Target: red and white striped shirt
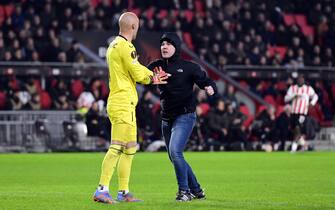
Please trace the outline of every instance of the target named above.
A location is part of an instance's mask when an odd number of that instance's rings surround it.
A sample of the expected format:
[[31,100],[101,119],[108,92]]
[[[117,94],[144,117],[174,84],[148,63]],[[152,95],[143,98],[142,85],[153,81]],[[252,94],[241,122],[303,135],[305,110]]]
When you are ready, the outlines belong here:
[[284,99],[286,103],[291,101],[292,110],[291,113],[298,114],[302,114],[307,115],[308,111],[309,105],[310,104],[314,106],[316,103],[318,99],[318,95],[317,95],[312,87],[308,85],[305,84],[301,86],[295,85],[291,85],[288,90],[286,94]]

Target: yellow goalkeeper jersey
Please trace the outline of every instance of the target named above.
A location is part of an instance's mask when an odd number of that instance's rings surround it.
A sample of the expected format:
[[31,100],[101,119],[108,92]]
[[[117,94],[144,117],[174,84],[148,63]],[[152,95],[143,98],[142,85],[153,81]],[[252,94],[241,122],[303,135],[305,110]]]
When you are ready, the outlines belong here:
[[138,97],[136,89],[136,83],[147,84],[151,83],[151,76],[154,74],[148,69],[142,65],[138,62],[138,56],[134,45],[125,38],[119,35],[114,40],[109,46],[106,53],[106,59],[108,64],[109,72],[109,88],[110,90],[107,105],[107,111],[109,115],[110,115],[119,111],[133,111],[138,101]]

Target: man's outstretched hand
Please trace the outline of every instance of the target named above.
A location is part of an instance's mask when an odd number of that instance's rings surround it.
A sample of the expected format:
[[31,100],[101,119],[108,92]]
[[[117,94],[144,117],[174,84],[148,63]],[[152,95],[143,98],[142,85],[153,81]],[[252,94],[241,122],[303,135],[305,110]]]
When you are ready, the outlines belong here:
[[167,84],[167,81],[166,81],[171,75],[167,73],[159,66],[160,67],[155,67],[153,71],[152,84],[158,85],[163,84]]

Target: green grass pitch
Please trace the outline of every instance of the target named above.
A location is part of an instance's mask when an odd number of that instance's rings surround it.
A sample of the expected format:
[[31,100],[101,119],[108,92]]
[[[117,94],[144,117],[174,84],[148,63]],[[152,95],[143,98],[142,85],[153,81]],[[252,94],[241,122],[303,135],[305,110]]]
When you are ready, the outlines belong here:
[[[54,210],[69,209],[73,210],[114,209],[172,210],[177,209],[203,210],[218,209],[312,209],[335,209],[335,153],[328,152],[284,153],[237,153],[185,153],[186,158],[192,166],[207,195],[207,199],[201,201],[197,200],[185,203],[179,203],[174,201],[177,188],[173,169],[165,153],[138,153],[134,160],[130,187],[137,197],[143,199],[144,203],[121,203],[114,205],[106,205],[93,202],[92,195],[96,187],[100,173],[100,167],[104,154],[100,153],[27,154],[0,154],[0,210],[24,209]],[[117,179],[114,175],[111,186],[112,194],[115,198],[117,187]]]

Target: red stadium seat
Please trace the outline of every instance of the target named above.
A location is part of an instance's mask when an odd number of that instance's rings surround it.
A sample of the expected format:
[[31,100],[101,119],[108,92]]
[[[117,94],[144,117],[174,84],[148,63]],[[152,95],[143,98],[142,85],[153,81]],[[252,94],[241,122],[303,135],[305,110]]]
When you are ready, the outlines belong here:
[[179,10],[173,10],[172,13],[173,17],[176,18],[179,14]]
[[129,11],[135,13],[138,17],[140,15],[141,11],[139,8],[132,8],[134,9],[130,9]]
[[11,89],[12,90],[19,90],[20,89],[20,85],[18,80],[16,78],[12,78],[9,82],[9,86]]
[[268,46],[268,51],[269,51],[271,56],[273,56],[276,54],[274,53],[279,53],[279,54],[282,60],[284,58],[286,54],[287,48],[286,46],[278,46],[276,47]]
[[199,105],[203,112],[203,115],[206,116],[210,110],[210,107],[208,103],[202,103]]
[[101,94],[103,97],[107,97],[109,93],[109,89],[107,85],[104,80],[101,80],[101,86],[102,86],[101,90]]
[[184,41],[188,47],[189,48],[193,50],[194,48],[193,42],[192,41],[192,37],[190,33],[186,32],[185,33],[184,31],[183,36]]
[[333,83],[331,87],[331,92],[334,98],[335,96],[335,83]]
[[168,11],[166,10],[160,10],[158,17],[161,19],[166,18],[168,15]]
[[284,21],[285,25],[289,26],[295,23],[295,20],[294,15],[290,14],[284,14],[283,18],[284,16]]
[[267,106],[263,105],[259,106],[257,111],[256,116],[263,111],[267,109]]
[[276,89],[280,91],[286,91],[287,89],[287,85],[285,81],[279,81],[276,85]]
[[1,26],[5,19],[5,12],[3,6],[0,5],[0,26]]
[[305,15],[295,15],[295,22],[301,27],[307,26],[308,25],[307,23],[307,19]]
[[311,26],[305,25],[307,26],[303,26],[302,29],[302,33],[306,36],[310,36],[314,37],[314,28]]
[[247,116],[251,115],[250,114],[249,108],[245,105],[241,105],[239,109],[240,112]]
[[282,60],[283,58],[284,60],[285,54],[286,56],[287,47],[276,47],[276,53],[277,51],[280,55]]
[[199,14],[201,14],[199,15],[203,17],[205,16],[205,12],[203,2],[200,0],[195,0],[194,5],[195,3],[195,11]]
[[278,94],[277,96],[276,94],[275,101],[277,106],[282,105],[283,105],[285,104],[284,100],[284,96],[280,94]]
[[249,89],[249,85],[246,81],[242,80],[240,81],[239,82],[240,86],[245,89],[248,90]]
[[280,114],[284,112],[284,106],[282,105],[278,105],[276,108],[276,117],[280,116]]
[[40,93],[40,97],[41,109],[50,109],[52,104],[52,100],[49,94],[47,93],[49,92],[43,91]]
[[271,105],[275,107],[276,107],[276,102],[273,96],[271,95],[266,95],[264,98],[265,101]]
[[185,12],[185,17],[188,23],[190,23],[193,19],[194,13],[190,10],[185,10],[184,14]]
[[134,8],[134,0],[128,0],[128,9],[130,9]]
[[321,107],[319,104],[314,105],[316,106],[310,106],[309,109],[309,115],[313,117],[315,119],[320,123],[324,121],[324,116],[322,112]]
[[14,10],[14,6],[11,4],[4,6],[6,17],[10,17],[12,14]]
[[82,80],[75,80],[71,85],[71,93],[74,97],[75,98],[77,99],[79,96],[84,90],[84,85]]
[[100,0],[90,0],[91,5],[95,8],[100,2]]
[[0,94],[0,109],[4,109],[5,106],[7,101],[6,93],[1,91]]
[[239,107],[239,111],[244,114],[247,118],[246,119],[243,123],[243,127],[244,125],[247,129],[250,126],[254,119],[254,118],[250,113],[249,109],[246,105],[242,105]]
[[146,11],[146,15],[148,20],[151,20],[153,18],[154,14],[154,12],[155,12],[153,7],[151,7],[147,10]]
[[34,80],[33,81],[35,86],[38,93],[39,93],[43,90],[42,89],[41,85],[40,80],[36,79]]
[[195,11],[200,12],[204,12],[204,6],[202,1],[200,0],[195,0],[194,4],[195,2]]

